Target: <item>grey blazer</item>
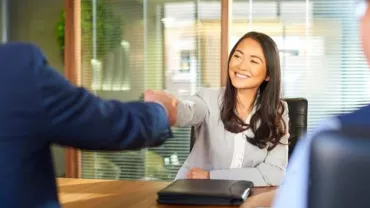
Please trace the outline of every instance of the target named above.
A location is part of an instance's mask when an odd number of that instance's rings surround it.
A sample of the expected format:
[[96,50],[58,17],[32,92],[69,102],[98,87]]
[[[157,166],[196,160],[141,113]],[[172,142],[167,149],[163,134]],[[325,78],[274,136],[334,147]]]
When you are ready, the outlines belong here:
[[[273,186],[280,185],[286,170],[288,159],[288,145],[289,132],[280,139],[283,144],[277,145],[273,150],[261,149],[245,141],[244,150],[244,158],[240,158],[242,162],[240,168],[231,168],[235,149],[234,144],[236,134],[230,132],[224,129],[224,125],[220,118],[220,110],[222,98],[223,88],[212,89],[208,88],[201,88],[195,95],[179,100],[176,126],[196,126],[196,140],[193,148],[183,165],[178,172],[176,179],[185,178],[187,173],[191,168],[196,167],[210,171],[210,179],[225,179],[248,180],[252,181],[257,186]],[[289,129],[289,125],[288,107],[286,102],[282,101],[284,109],[283,119]],[[246,122],[249,123],[251,117],[259,107],[255,105]],[[245,130],[244,134],[248,136],[255,136],[251,130]]]

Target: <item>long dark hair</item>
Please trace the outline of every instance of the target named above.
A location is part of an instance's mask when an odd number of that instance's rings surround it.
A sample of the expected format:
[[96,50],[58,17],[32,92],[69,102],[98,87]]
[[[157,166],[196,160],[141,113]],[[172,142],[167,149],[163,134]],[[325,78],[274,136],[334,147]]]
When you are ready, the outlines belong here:
[[235,112],[237,101],[237,90],[232,84],[228,71],[227,78],[226,88],[223,94],[221,112],[221,119],[226,130],[235,133],[241,132],[251,128],[255,136],[253,138],[247,137],[248,142],[262,149],[268,146],[268,150],[270,150],[277,146],[280,142],[281,137],[286,134],[286,126],[282,119],[282,116],[285,110],[280,99],[281,79],[279,52],[275,42],[266,34],[255,32],[249,32],[239,39],[231,51],[228,60],[228,68],[230,63],[231,58],[240,42],[247,38],[250,38],[258,42],[262,48],[266,61],[267,74],[270,78],[269,81],[265,81],[260,85],[259,90],[260,96],[257,97],[256,104],[260,107],[252,117],[249,125],[244,122]]

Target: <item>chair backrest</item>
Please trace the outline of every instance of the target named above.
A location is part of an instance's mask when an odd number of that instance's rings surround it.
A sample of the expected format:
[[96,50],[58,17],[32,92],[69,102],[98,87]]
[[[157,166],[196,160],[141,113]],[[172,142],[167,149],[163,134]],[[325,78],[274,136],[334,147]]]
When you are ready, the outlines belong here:
[[308,101],[304,98],[287,98],[283,100],[286,101],[288,105],[290,122],[289,127],[290,138],[289,139],[290,144],[289,147],[289,156],[290,156],[294,149],[298,140],[299,139],[306,133],[307,129]]
[[[301,138],[303,134],[307,131],[307,119],[308,105],[308,101],[304,98],[287,98],[283,100],[286,101],[288,105],[290,122],[289,126],[290,140],[289,138],[290,143],[289,148],[289,154],[290,156],[299,138]],[[191,151],[195,142],[196,138],[195,137],[195,129],[193,126],[191,130],[191,134],[190,151]]]
[[332,208],[363,207],[370,207],[370,198],[367,191],[370,189],[370,137],[348,135],[338,131],[327,131],[316,135],[312,142],[311,147],[309,171],[310,184],[308,189],[307,208],[315,208],[319,207]]

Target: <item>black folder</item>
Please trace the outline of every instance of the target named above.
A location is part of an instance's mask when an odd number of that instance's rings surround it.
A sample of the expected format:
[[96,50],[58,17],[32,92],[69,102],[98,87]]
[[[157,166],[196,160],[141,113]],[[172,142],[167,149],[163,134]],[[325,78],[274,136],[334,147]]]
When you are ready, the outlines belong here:
[[180,179],[175,181],[165,188],[158,192],[158,197],[157,202],[160,204],[177,204],[200,205],[238,205],[242,204],[249,195],[254,184],[250,181],[225,180],[195,179]]

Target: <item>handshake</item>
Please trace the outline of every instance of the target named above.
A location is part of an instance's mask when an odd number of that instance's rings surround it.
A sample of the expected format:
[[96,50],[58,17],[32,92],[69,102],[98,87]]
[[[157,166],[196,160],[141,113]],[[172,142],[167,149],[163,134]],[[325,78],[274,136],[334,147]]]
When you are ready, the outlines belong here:
[[144,101],[147,102],[156,102],[162,104],[162,105],[165,109],[166,110],[168,119],[170,126],[174,125],[176,123],[177,111],[177,107],[178,101],[175,97],[170,94],[163,91],[160,91],[146,90],[144,94]]

